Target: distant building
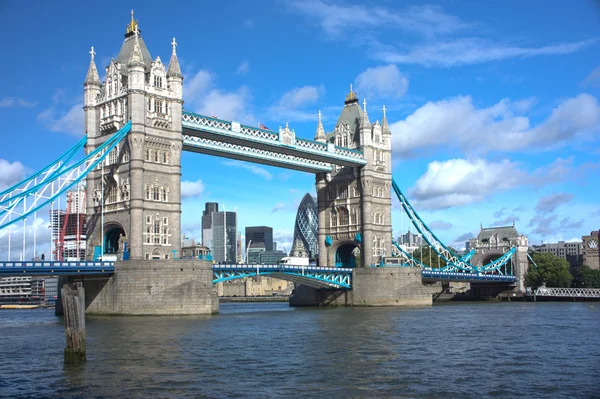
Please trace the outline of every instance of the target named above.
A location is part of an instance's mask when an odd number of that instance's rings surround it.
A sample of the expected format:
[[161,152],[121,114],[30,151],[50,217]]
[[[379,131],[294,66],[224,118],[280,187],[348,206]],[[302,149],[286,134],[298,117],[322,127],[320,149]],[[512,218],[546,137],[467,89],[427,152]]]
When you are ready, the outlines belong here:
[[240,264],[243,262],[243,257],[242,240],[241,233],[239,230],[237,233],[236,246],[237,244],[237,263]]
[[210,252],[209,248],[199,243],[196,243],[194,239],[188,239],[186,238],[182,240],[181,247],[181,258],[186,259],[196,258],[199,259],[206,259]]
[[278,264],[281,259],[288,255],[283,251],[261,251],[263,252],[259,252],[259,263],[262,264]]
[[404,245],[408,247],[418,247],[422,246],[423,242],[423,238],[420,234],[416,234],[409,231],[406,233],[401,235],[398,239],[398,243],[402,245]]
[[294,284],[291,282],[263,276],[241,279],[217,283],[217,295],[220,296],[238,297],[253,296],[289,296],[294,288]]
[[223,211],[221,212],[212,212],[212,238],[213,246],[211,250],[213,261],[218,263],[222,262],[229,263],[237,263],[237,212]]
[[260,243],[255,246],[254,244],[251,244],[250,248],[247,249],[247,256],[246,263],[249,264],[261,264],[260,255],[263,252],[265,252],[265,248]]
[[572,268],[583,264],[583,247],[582,242],[570,242],[560,241],[556,243],[545,243],[541,245],[534,245],[530,247],[531,250],[542,253],[550,253],[560,258],[567,260]]
[[[65,209],[56,209],[50,211],[50,226],[52,234],[52,259],[73,261],[85,259],[86,247],[86,215],[85,190],[81,188],[77,190],[73,190],[66,193],[66,205]],[[106,248],[107,253],[111,248]]]
[[212,219],[212,215],[214,212],[218,212],[218,203],[212,202],[206,202],[205,205],[205,209],[202,215],[202,244],[207,247],[211,250],[213,249],[213,238]]
[[600,231],[593,231],[588,235],[582,237],[584,251],[583,256],[583,264],[591,268],[596,270],[600,269]]
[[254,245],[255,247],[259,247],[261,243],[266,251],[273,251],[273,231],[272,227],[264,226],[251,226],[245,228],[245,239],[246,249],[250,245]]
[[33,301],[55,301],[57,296],[58,277],[34,277],[16,276],[14,277],[8,277],[0,278],[0,302],[4,302]]
[[292,248],[290,252],[290,256],[308,257],[312,260],[318,259],[318,210],[315,198],[308,192],[303,198],[298,208],[294,229],[293,244]]

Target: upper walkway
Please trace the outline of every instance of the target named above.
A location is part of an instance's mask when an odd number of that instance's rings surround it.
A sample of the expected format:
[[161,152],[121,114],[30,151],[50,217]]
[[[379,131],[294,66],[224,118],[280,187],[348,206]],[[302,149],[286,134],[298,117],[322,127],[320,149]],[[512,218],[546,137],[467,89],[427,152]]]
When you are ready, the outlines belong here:
[[226,121],[185,111],[182,114],[183,140],[183,150],[230,158],[313,173],[333,171],[331,165],[352,166],[361,167],[367,163],[361,150],[345,148],[336,146],[331,143],[323,143],[299,138],[295,136],[295,132],[287,127],[278,133],[273,131],[247,126],[234,121]]

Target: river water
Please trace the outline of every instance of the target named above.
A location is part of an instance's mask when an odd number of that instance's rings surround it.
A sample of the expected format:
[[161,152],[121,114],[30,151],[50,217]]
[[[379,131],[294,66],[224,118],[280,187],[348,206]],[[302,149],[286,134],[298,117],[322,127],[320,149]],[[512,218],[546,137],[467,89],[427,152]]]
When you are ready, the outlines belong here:
[[209,317],[87,317],[87,363],[81,366],[63,366],[64,328],[61,319],[54,316],[52,309],[0,311],[1,358],[0,363],[0,397],[29,398],[105,398],[375,398],[600,398],[600,303],[453,303],[424,308],[289,308],[286,303],[222,303],[220,315]]

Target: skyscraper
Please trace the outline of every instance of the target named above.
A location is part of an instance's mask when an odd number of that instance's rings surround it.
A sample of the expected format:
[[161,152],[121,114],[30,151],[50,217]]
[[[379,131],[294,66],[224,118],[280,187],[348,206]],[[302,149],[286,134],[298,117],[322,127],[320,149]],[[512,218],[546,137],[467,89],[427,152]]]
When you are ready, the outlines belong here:
[[309,259],[317,259],[318,255],[318,243],[317,239],[318,235],[318,214],[316,201],[310,193],[307,193],[303,198],[298,208],[295,224],[294,231],[293,247],[291,252],[291,256],[301,256],[307,250]]
[[226,212],[222,211],[220,212],[212,212],[212,241],[213,245],[212,249],[213,259],[216,262],[237,263],[237,213],[228,211]]
[[206,202],[205,205],[205,209],[202,216],[202,244],[207,247],[212,251],[213,247],[213,240],[212,217],[212,212],[218,212],[218,203],[212,202]]
[[246,247],[247,249],[251,240],[251,247],[257,248],[260,246],[264,247],[266,251],[273,251],[273,228],[266,226],[252,226],[250,227],[246,227],[245,232],[245,239]]

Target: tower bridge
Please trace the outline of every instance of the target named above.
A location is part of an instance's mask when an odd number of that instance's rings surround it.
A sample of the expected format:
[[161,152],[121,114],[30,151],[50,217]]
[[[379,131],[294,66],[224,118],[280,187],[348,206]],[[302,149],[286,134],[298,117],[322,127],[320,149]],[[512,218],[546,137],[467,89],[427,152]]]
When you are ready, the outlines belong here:
[[[158,56],[153,60],[141,34],[138,23],[132,16],[117,58],[110,61],[104,81],[100,81],[93,46],[84,86],[85,138],[46,168],[0,194],[0,229],[6,228],[52,203],[70,187],[85,180],[87,219],[87,258],[96,273],[105,276],[89,285],[88,311],[104,313],[142,313],[146,312],[213,313],[218,303],[211,287],[211,282],[269,273],[304,284],[298,290],[298,304],[327,303],[359,305],[431,304],[431,296],[420,280],[516,282],[516,289],[523,289],[523,279],[527,266],[525,236],[514,237],[492,250],[490,237],[472,258],[459,256],[441,242],[422,220],[392,178],[392,133],[383,107],[380,121],[371,122],[365,99],[360,105],[357,94],[350,88],[333,131],[326,132],[319,111],[314,140],[301,139],[288,124],[277,132],[197,114],[183,109],[183,77],[177,55],[177,43],[173,38],[169,63],[165,65]],[[211,265],[205,261],[175,260],[173,256],[181,251],[181,151],[193,152],[286,168],[315,174],[318,216],[318,266],[299,270],[291,268],[240,265],[229,268]],[[415,259],[392,241],[391,197],[394,193],[400,201],[404,214],[446,266],[437,270]],[[63,266],[46,262],[41,265],[19,265],[24,273]],[[66,265],[62,270],[76,278],[90,270],[81,265]],[[114,253],[119,259],[116,265],[95,261],[107,253]],[[10,260],[0,265],[0,273],[18,270]],[[87,156],[73,166],[72,157],[83,148]]]

